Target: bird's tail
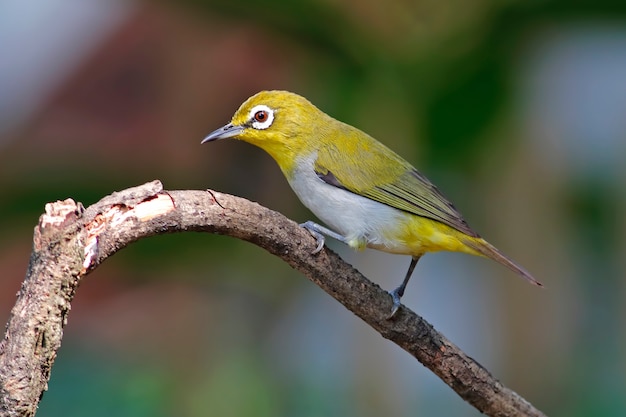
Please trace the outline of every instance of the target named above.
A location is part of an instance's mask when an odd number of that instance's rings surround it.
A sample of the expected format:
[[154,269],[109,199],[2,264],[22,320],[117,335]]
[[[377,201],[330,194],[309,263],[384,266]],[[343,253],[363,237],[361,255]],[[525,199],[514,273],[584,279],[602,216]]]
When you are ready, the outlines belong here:
[[538,281],[528,272],[523,268],[518,265],[492,245],[483,239],[481,238],[471,238],[469,239],[464,239],[464,244],[475,251],[482,255],[498,262],[516,273],[520,276],[528,281],[532,284],[542,287],[544,286]]

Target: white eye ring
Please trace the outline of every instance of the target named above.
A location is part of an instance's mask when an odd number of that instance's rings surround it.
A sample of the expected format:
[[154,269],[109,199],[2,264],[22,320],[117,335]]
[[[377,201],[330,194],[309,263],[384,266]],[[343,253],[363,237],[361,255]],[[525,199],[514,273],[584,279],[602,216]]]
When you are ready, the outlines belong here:
[[271,126],[274,120],[274,110],[265,105],[257,105],[251,109],[249,115],[249,119],[252,123],[252,127],[258,130],[262,130],[266,129]]

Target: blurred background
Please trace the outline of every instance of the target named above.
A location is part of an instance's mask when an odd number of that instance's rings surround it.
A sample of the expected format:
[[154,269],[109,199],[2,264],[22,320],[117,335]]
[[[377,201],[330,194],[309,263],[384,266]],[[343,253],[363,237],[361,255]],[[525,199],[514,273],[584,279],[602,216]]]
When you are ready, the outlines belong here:
[[[260,150],[234,140],[199,146],[204,135],[227,122],[242,101],[261,89],[288,89],[304,95],[324,111],[373,135],[409,160],[437,184],[478,232],[533,273],[547,288],[535,289],[496,263],[460,254],[440,253],[424,257],[402,302],[423,316],[502,381],[551,416],[626,416],[626,163],[626,1],[587,1],[455,0],[425,1],[326,0],[206,1],[45,0],[38,3],[12,0],[0,3],[0,321],[6,322],[28,263],[33,231],[46,202],[70,197],[89,205],[112,192],[159,178],[167,189],[215,189],[255,200],[300,222],[313,218],[292,193],[273,161]],[[402,350],[373,331],[300,274],[257,247],[228,237],[192,233],[150,238],[121,251],[85,279],[72,306],[64,340],[38,416],[476,416],[480,414]],[[331,241],[330,246],[385,290],[399,284],[410,258],[373,252],[355,253]]]

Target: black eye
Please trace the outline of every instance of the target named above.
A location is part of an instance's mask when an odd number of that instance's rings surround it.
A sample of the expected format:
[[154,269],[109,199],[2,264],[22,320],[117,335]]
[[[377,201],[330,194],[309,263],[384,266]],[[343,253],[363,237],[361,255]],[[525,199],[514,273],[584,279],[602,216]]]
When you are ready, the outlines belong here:
[[255,112],[254,117],[255,121],[260,122],[264,122],[268,119],[268,115],[267,111],[263,110],[262,110]]

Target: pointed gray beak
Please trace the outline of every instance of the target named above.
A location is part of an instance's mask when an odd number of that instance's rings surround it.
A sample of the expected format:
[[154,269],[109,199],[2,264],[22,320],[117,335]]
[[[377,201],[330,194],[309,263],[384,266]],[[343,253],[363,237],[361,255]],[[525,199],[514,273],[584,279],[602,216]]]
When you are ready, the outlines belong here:
[[201,142],[201,144],[217,140],[224,139],[236,136],[243,132],[245,128],[240,126],[233,125],[230,123],[212,132],[204,138]]

